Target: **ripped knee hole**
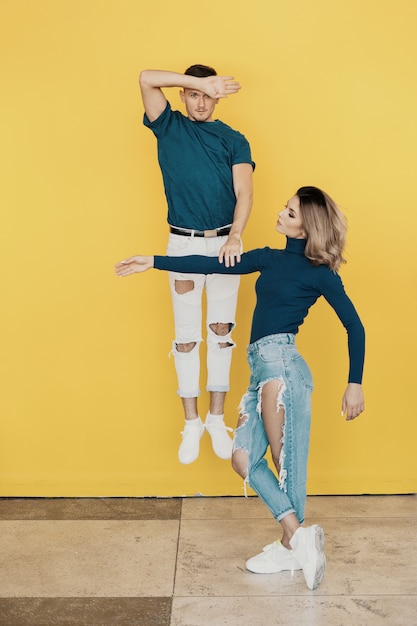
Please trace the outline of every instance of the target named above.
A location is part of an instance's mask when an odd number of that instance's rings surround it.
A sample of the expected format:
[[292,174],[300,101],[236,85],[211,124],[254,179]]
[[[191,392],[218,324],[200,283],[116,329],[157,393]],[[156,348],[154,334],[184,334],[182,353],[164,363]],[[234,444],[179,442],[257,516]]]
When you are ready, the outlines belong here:
[[175,280],[175,292],[181,295],[189,292],[193,290],[194,288],[194,281],[192,280]]
[[224,336],[231,332],[233,325],[232,323],[226,323],[216,322],[218,323],[213,323],[209,324],[209,328],[211,329],[213,333],[220,336]]
[[[219,337],[224,336],[230,333],[233,327],[233,323],[224,323],[219,322],[210,324],[209,325],[210,330]],[[219,342],[218,344],[220,348],[225,348],[232,347],[234,344],[230,342]]]
[[187,343],[175,343],[177,352],[186,353],[191,352],[194,348],[195,347],[197,342],[191,342]]

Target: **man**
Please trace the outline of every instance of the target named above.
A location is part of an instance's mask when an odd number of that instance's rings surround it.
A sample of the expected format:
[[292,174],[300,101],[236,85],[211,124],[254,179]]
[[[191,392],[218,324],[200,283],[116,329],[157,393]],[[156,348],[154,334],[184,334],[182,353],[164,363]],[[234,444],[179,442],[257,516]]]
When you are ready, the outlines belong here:
[[[239,262],[242,247],[241,236],[250,214],[252,203],[252,173],[255,166],[251,158],[250,147],[244,136],[213,117],[218,100],[238,92],[241,86],[229,76],[218,76],[213,68],[201,65],[193,65],[183,74],[169,71],[147,70],[141,72],[139,81],[145,110],[144,124],[152,130],[157,139],[159,164],[161,168],[168,207],[168,222],[170,230],[167,252],[169,256],[194,254],[216,256],[227,264]],[[221,459],[231,458],[232,442],[224,422],[224,406],[226,393],[229,389],[229,374],[233,346],[231,332],[235,324],[235,314],[240,277],[216,275],[211,276],[170,273],[169,278],[174,312],[175,336],[172,347],[178,382],[178,394],[182,400],[185,417],[185,425],[178,454],[179,462],[186,464],[191,463],[198,457],[201,438],[206,428],[211,437],[214,451]],[[202,292],[206,288],[207,316],[207,365],[208,375],[207,390],[210,394],[210,407],[204,425],[200,418],[197,405],[200,371],[199,346],[202,340]],[[186,110],[186,115],[172,109],[162,90],[171,87],[180,88],[180,96]]]

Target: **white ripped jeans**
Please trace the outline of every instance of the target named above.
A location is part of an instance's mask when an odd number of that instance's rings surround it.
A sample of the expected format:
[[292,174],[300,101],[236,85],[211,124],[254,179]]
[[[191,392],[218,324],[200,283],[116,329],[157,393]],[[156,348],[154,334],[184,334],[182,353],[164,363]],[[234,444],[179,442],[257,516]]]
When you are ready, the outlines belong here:
[[[215,274],[207,275],[169,272],[169,278],[173,307],[175,330],[175,337],[172,348],[178,381],[178,395],[186,399],[200,396],[200,362],[199,349],[202,339],[202,295],[205,287],[207,311],[206,323],[207,339],[207,367],[208,377],[206,389],[211,392],[225,392],[229,390],[229,377],[232,353],[234,344],[231,338],[231,332],[235,325],[235,317],[240,277],[236,276]],[[228,236],[204,238],[205,237],[183,236],[170,233],[167,248],[167,256],[180,256],[199,255],[216,257]],[[225,335],[218,335],[211,330],[210,325],[218,323],[229,324],[230,331]],[[183,294],[176,291],[176,281],[192,281],[192,289]],[[179,352],[176,344],[195,343],[195,347],[189,352]],[[221,347],[220,344],[230,344],[226,347]]]

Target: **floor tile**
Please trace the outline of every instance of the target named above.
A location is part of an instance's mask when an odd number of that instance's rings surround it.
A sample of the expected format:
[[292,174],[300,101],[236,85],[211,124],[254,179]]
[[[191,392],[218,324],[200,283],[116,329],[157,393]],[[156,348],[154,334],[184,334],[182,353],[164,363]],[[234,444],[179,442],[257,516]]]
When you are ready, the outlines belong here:
[[311,518],[320,517],[350,517],[393,518],[412,517],[417,518],[417,494],[411,494],[409,495],[387,495],[379,496],[375,495],[361,496],[311,496],[307,498],[306,515]]
[[24,598],[9,598],[0,600],[0,625],[5,626],[170,626],[172,598]]
[[179,522],[166,520],[144,521],[67,521],[0,521],[0,597],[67,597],[74,596],[87,597],[172,596]]
[[256,553],[278,533],[278,527],[274,521],[245,519],[236,520],[182,520],[180,535],[174,596],[244,596],[286,593],[298,588],[303,589],[303,585],[295,585],[289,572],[272,577],[257,576],[248,572],[245,568],[245,560]]
[[[244,596],[302,594],[310,593],[306,588],[302,572],[296,571],[292,579],[289,572],[272,575],[255,575],[245,570],[245,559],[261,551],[262,547],[281,535],[274,520],[241,519],[236,521],[210,520],[203,522],[195,520],[182,520],[175,587],[175,596]],[[417,519],[403,519],[401,523],[401,542],[394,532],[392,520],[383,518],[373,519],[344,518],[324,520],[328,566],[326,576],[321,586],[315,593],[322,595],[383,595],[417,595]]]
[[328,566],[324,581],[314,593],[307,589],[302,572],[256,575],[246,571],[245,560],[281,535],[280,528],[258,497],[130,498],[0,498],[0,626],[287,626],[415,626],[417,622],[417,495],[369,496],[311,496],[307,498],[306,524],[321,523],[325,529]]
[[402,518],[400,526],[390,518],[341,518],[336,520],[325,520],[327,545],[326,550],[329,566],[322,592],[328,594],[359,595],[417,595],[417,518]]
[[[417,517],[417,494],[390,496],[308,496],[306,507],[306,516],[311,518],[346,517]],[[224,519],[259,518],[272,519],[271,514],[263,502],[256,496],[247,497],[222,497],[212,498],[208,497],[194,498],[187,498],[183,500],[182,519]]]
[[124,520],[179,519],[181,515],[182,498],[176,498],[52,498],[2,498],[0,502],[0,520],[30,519],[59,520],[69,519],[74,520],[105,520],[109,519]]
[[327,598],[310,596],[301,598],[292,596],[280,597],[261,596],[257,597],[237,598],[233,597],[189,598],[176,597],[173,602],[171,622],[170,626],[206,626],[210,624],[214,626],[353,626],[409,626],[416,626],[417,598],[404,596],[373,597],[369,598],[360,596],[349,598],[337,597]]
[[183,501],[181,518],[184,520],[191,519],[199,520],[222,519],[226,520],[231,519],[254,518],[264,517],[271,518],[271,514],[261,500],[256,496],[246,497],[218,497],[212,498],[208,497],[190,498],[185,498]]

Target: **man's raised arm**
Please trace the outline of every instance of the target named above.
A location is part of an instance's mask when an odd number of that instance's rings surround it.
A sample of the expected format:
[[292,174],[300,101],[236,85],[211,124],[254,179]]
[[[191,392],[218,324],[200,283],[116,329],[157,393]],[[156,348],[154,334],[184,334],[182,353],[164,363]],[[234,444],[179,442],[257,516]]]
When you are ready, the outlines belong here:
[[204,92],[212,98],[224,98],[240,90],[240,84],[233,80],[233,76],[219,76],[197,77],[164,70],[145,70],[140,73],[139,82],[144,106],[146,114],[150,122],[152,122],[159,117],[166,107],[166,98],[161,88],[177,87],[184,89],[193,89]]

